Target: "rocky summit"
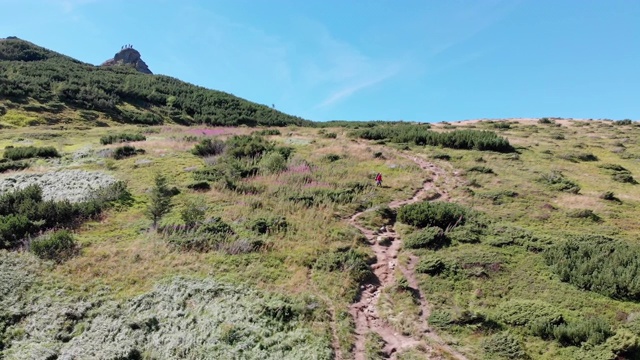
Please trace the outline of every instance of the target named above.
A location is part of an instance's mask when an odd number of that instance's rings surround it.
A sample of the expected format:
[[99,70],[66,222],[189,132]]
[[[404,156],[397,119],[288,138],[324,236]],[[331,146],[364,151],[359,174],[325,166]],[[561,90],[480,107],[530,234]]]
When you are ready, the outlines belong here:
[[101,66],[128,65],[134,67],[138,71],[142,73],[148,74],[152,74],[146,63],[141,59],[141,54],[130,45],[127,45],[122,47],[122,48],[119,52],[115,54],[113,58],[106,61],[101,64]]

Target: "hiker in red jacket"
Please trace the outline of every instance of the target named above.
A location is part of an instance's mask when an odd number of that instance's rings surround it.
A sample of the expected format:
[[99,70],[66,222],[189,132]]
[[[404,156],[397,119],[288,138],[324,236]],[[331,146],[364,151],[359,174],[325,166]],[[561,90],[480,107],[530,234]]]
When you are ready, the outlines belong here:
[[381,173],[377,173],[376,178],[375,176],[376,186],[381,186],[382,181],[382,177]]

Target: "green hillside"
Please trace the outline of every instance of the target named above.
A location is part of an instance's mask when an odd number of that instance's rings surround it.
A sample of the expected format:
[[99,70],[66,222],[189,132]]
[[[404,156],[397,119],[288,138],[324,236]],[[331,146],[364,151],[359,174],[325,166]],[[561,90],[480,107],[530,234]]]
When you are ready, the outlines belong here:
[[229,94],[193,85],[167,76],[142,74],[129,67],[99,67],[87,64],[19,39],[2,39],[0,43],[0,99],[9,99],[0,103],[0,125],[15,126],[41,124],[52,124],[76,120],[92,122],[99,121],[149,125],[165,123],[219,125],[257,125],[282,126],[290,124],[307,125],[312,123],[299,117],[288,115],[263,105],[257,104]]
[[[586,360],[640,359],[640,126],[631,120],[517,119],[425,124],[381,122],[305,122],[225,94],[200,88],[161,76],[143,75],[126,68],[97,68],[19,40],[1,40],[3,74],[0,129],[0,359],[328,359]],[[229,125],[266,125],[262,120],[240,120],[246,108],[278,117],[286,127]],[[218,111],[225,126],[202,125],[193,118]],[[180,111],[192,126],[171,119],[171,111]],[[142,119],[162,119],[162,125],[124,116],[135,113]],[[215,107],[225,102],[209,99],[229,99],[239,107]],[[189,100],[194,113],[182,112]],[[381,185],[373,180],[381,173]]]

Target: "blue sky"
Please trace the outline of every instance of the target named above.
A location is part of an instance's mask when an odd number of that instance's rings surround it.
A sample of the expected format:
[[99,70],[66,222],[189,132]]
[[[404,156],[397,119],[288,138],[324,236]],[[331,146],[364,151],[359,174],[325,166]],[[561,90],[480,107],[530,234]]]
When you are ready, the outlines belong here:
[[399,120],[431,122],[486,118],[559,116],[581,118],[640,119],[640,1],[632,0],[227,0],[0,0],[3,15],[0,24],[0,37],[16,36],[92,64],[99,64],[114,54],[125,44],[133,44],[154,73],[168,75],[199,85],[223,91],[312,120]]

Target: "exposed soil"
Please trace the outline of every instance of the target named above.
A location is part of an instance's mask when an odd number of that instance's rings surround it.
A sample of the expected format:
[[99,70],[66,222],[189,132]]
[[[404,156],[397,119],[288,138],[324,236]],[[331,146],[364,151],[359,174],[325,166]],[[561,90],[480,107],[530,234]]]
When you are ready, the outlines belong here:
[[[366,237],[376,257],[376,262],[372,266],[374,276],[368,281],[361,285],[356,302],[350,306],[349,311],[353,317],[355,324],[356,340],[354,354],[356,360],[365,359],[365,341],[367,333],[372,332],[376,333],[384,340],[385,344],[383,351],[387,358],[395,359],[401,351],[421,345],[423,349],[427,349],[430,359],[443,359],[443,352],[456,359],[466,360],[466,357],[447,345],[429,326],[427,320],[430,313],[430,306],[420,290],[414,270],[419,259],[411,254],[407,266],[401,266],[398,262],[398,254],[402,243],[394,229],[388,226],[377,231],[373,231],[358,224],[357,220],[364,212],[355,213],[348,221],[351,225],[359,229]],[[379,317],[376,307],[382,288],[393,285],[395,281],[394,273],[397,267],[407,279],[410,286],[418,291],[421,309],[421,321],[424,338],[420,338],[403,335]],[[444,170],[421,158],[404,154],[398,154],[413,161],[420,166],[423,170],[431,172],[431,177],[423,183],[423,187],[416,192],[413,197],[407,200],[392,201],[387,206],[394,208],[419,201],[436,199],[444,201],[449,200],[449,195],[445,189],[435,187],[439,178],[446,175]],[[384,245],[378,243],[378,238],[391,238],[391,242]],[[427,337],[430,341],[426,342]]]

